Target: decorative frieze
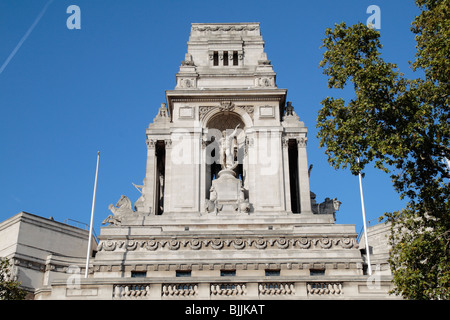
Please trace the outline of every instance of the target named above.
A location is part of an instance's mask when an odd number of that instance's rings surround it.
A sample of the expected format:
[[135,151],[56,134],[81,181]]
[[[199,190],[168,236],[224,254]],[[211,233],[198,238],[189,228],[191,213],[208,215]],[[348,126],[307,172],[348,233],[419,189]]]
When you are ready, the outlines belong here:
[[219,238],[207,239],[164,239],[132,240],[134,239],[124,240],[101,240],[98,246],[98,251],[112,251],[119,250],[126,251],[145,250],[149,251],[162,250],[212,250],[230,250],[257,249],[261,250],[268,249],[349,249],[358,247],[355,237],[338,237],[334,238],[324,237],[310,237],[288,238],[284,237],[272,238],[265,238],[259,237],[257,238],[247,238],[223,239]]
[[201,32],[206,32],[217,31],[221,32],[238,31],[259,31],[259,25],[256,24],[252,25],[238,25],[225,24],[223,25],[193,25],[191,28],[192,31]]

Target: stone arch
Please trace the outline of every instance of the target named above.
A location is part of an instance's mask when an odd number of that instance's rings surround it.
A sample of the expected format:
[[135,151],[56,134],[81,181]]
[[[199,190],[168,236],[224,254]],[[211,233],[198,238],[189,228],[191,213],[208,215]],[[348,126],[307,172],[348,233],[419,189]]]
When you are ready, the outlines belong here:
[[[235,107],[233,111],[222,111],[218,108],[215,108],[206,114],[204,118],[202,120],[202,127],[207,128],[209,128],[209,123],[212,119],[217,117],[221,115],[226,117],[227,115],[231,115],[240,118],[240,119],[244,125],[241,129],[252,127],[253,123],[252,119],[248,113],[243,109],[238,107]],[[227,129],[231,129],[231,126],[230,128]]]
[[211,117],[206,124],[207,129],[208,128],[213,128],[217,129],[222,132],[223,131],[227,129],[233,129],[239,124],[241,129],[245,129],[245,123],[243,122],[241,117],[237,114],[233,112],[220,112]]

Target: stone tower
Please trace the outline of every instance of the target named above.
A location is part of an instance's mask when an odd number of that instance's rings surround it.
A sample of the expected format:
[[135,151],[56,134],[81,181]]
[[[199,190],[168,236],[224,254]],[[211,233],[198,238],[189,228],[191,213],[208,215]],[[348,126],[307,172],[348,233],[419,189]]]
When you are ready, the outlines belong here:
[[[260,299],[276,297],[300,299],[317,298],[344,298],[359,297],[366,288],[366,279],[354,225],[336,225],[334,215],[340,204],[336,199],[317,204],[309,187],[309,175],[306,149],[307,143],[307,129],[294,110],[294,104],[286,100],[288,90],[277,88],[276,75],[265,51],[259,23],[193,23],[186,52],[176,75],[175,89],[166,91],[166,98],[146,132],[147,153],[146,174],[142,185],[136,187],[142,194],[133,204],[128,197],[122,196],[116,205],[110,204],[111,215],[106,218],[99,237],[98,250],[92,262],[89,278],[81,281],[81,286],[98,288],[96,298],[138,298],[161,299],[186,298],[212,299],[230,297]],[[385,286],[378,294],[387,292]]]

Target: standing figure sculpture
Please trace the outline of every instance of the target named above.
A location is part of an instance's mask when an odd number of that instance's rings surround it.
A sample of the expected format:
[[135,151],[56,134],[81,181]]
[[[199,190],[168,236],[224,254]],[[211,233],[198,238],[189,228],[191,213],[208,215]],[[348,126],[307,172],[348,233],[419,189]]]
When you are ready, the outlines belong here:
[[234,148],[235,148],[237,144],[235,141],[235,137],[237,136],[237,132],[239,125],[239,123],[231,134],[227,136],[226,131],[224,131],[223,136],[221,140],[221,163],[222,169],[233,169],[235,165],[234,160]]

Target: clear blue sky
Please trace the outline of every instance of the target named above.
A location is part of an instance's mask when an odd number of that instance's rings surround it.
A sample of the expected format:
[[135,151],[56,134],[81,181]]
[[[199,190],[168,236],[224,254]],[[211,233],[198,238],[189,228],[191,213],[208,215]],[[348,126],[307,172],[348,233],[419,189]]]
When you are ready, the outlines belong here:
[[[0,222],[22,211],[62,221],[69,218],[89,223],[97,152],[101,151],[100,168],[94,226],[97,234],[104,218],[109,214],[108,205],[117,201],[122,194],[127,195],[133,203],[140,196],[131,183],[141,184],[145,175],[146,153],[145,130],[154,117],[161,102],[165,102],[165,91],[175,88],[175,75],[184,56],[192,22],[260,22],[267,53],[277,73],[277,86],[288,89],[288,100],[292,101],[298,114],[308,127],[308,161],[314,165],[311,175],[311,190],[317,194],[317,200],[336,197],[343,203],[337,215],[337,223],[355,224],[357,233],[361,230],[362,222],[358,179],[347,170],[336,171],[328,165],[324,150],[318,147],[316,120],[321,100],[329,95],[338,96],[342,93],[327,89],[326,79],[318,65],[324,50],[319,48],[326,28],[343,21],[349,25],[368,20],[367,7],[373,3],[381,8],[381,40],[383,44],[382,57],[397,64],[401,72],[414,77],[407,60],[414,60],[415,44],[409,25],[419,11],[412,1],[360,0],[281,1],[253,0],[227,1],[69,0],[54,0],[43,16],[0,74],[0,143],[1,147],[0,174]],[[4,64],[49,0],[0,0],[0,66]],[[400,210],[404,205],[393,188],[388,175],[369,168],[363,181],[367,219],[375,219],[387,211]],[[68,30],[66,8],[73,3],[81,8],[81,30]]]

